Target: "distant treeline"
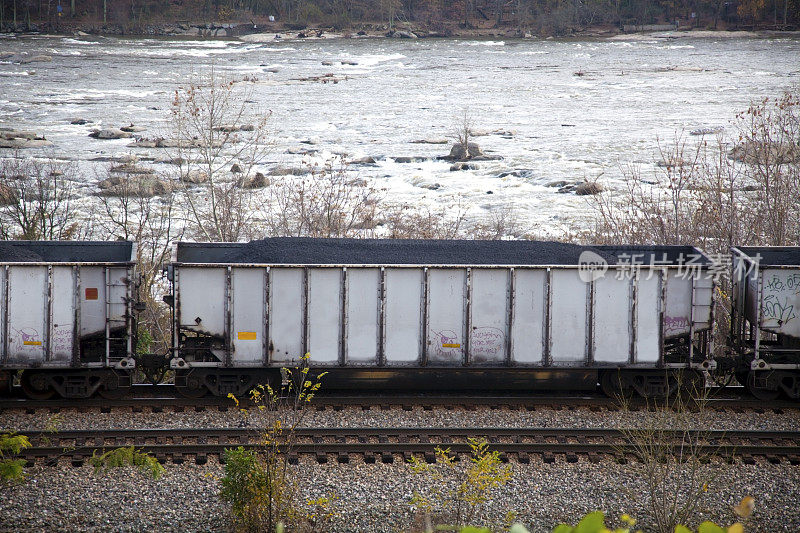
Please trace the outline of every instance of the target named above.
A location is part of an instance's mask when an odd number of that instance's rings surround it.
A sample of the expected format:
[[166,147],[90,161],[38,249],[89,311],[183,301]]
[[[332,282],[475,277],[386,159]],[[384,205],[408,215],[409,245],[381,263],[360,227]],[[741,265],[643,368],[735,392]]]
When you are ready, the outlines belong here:
[[561,34],[594,26],[614,26],[674,23],[701,28],[757,28],[796,29],[800,23],[800,0],[452,0],[104,0],[0,0],[0,27],[26,30],[32,25],[51,28],[59,24],[87,23],[117,25],[133,30],[146,25],[165,23],[234,22],[264,22],[271,16],[290,28],[316,24],[345,30],[366,23],[413,27],[436,31],[454,27],[467,28],[511,28],[549,34]]

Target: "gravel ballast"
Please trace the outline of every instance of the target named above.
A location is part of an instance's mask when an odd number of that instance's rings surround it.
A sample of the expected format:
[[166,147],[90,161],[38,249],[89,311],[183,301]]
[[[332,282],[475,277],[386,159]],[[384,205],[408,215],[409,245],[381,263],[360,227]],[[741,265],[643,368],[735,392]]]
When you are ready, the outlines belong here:
[[[228,531],[228,511],[218,498],[218,481],[223,468],[213,459],[206,465],[167,465],[162,479],[152,480],[129,468],[115,469],[106,474],[95,474],[91,467],[74,468],[66,465],[31,468],[26,484],[3,487],[0,502],[0,531]],[[510,463],[513,475],[509,484],[494,493],[485,515],[501,520],[509,510],[517,511],[519,520],[536,532],[546,532],[561,521],[574,522],[587,512],[599,509],[614,517],[626,512],[638,518],[640,527],[646,524],[645,486],[635,464],[621,465],[608,461],[595,464],[587,462],[545,464],[534,459],[529,465]],[[348,465],[303,460],[297,468],[303,499],[335,494],[337,498],[333,508],[336,513],[328,530],[333,531],[391,532],[407,530],[415,517],[408,503],[412,495],[428,485],[428,479],[414,474],[403,463],[366,465],[357,460]],[[701,507],[700,519],[713,519],[729,524],[734,520],[731,509],[743,496],[752,495],[756,501],[756,510],[746,530],[753,532],[797,531],[800,526],[800,508],[797,504],[800,481],[800,468],[774,464],[730,465],[714,462],[704,467],[703,479],[713,479]]]
[[[473,410],[436,408],[428,411],[418,405],[407,411],[398,405],[386,410],[378,408],[364,410],[360,407],[347,407],[340,410],[328,409],[318,412],[313,406],[304,414],[303,425],[323,427],[484,427],[511,427],[622,428],[636,427],[653,416],[647,411],[594,411],[587,407],[557,410],[538,406],[535,411],[498,409],[479,407]],[[182,428],[205,427],[240,427],[244,420],[243,414],[232,408],[223,411],[210,407],[202,411],[186,410],[177,414],[168,408],[158,413],[146,412],[134,413],[129,409],[115,409],[106,414],[95,410],[81,411],[74,409],[65,409],[57,415],[42,409],[30,415],[21,410],[0,412],[0,427],[20,431],[41,431],[50,426],[62,430],[76,430],[101,428],[120,429]],[[724,431],[741,429],[758,430],[797,430],[800,426],[800,410],[788,409],[780,413],[748,410],[739,413],[710,411],[696,414],[692,420],[699,428]],[[253,410],[246,423],[258,427],[258,414]]]

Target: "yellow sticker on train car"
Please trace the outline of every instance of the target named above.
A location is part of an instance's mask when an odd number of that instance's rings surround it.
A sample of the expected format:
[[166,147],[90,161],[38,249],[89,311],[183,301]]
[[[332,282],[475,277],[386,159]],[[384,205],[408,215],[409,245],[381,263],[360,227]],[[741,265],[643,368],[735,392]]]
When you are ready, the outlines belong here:
[[238,331],[238,339],[241,340],[256,340],[257,338],[257,333],[255,332],[240,331],[239,333]]
[[460,348],[461,346],[461,344],[449,343],[443,343],[442,346],[444,348]]
[[41,346],[43,342],[39,341],[23,341],[23,345],[34,346]]

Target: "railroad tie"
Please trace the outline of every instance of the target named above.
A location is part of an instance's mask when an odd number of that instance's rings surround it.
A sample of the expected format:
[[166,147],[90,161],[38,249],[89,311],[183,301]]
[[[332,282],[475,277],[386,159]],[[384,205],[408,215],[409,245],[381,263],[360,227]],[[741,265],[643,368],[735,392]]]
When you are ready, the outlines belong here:
[[[385,464],[389,464],[393,463],[394,458],[392,452],[384,449],[381,453],[381,461]],[[389,438],[382,434],[379,438],[379,443],[389,443]]]
[[131,408],[133,413],[142,413],[143,411],[143,407],[140,405],[132,405]]
[[152,405],[151,407],[152,413],[162,413],[163,411],[163,407],[158,405]]
[[173,412],[176,413],[183,413],[184,411],[184,406],[180,405],[174,405],[173,408]]
[[195,412],[204,412],[206,409],[206,407],[202,405],[195,405],[194,408]]
[[[320,450],[316,450],[315,454],[317,462],[320,464],[324,464],[327,463],[327,455],[324,451]],[[322,437],[314,436],[311,440],[316,444],[321,444],[323,441]]]
[[[344,464],[349,463],[349,454],[344,451],[339,451],[337,457],[337,463]],[[346,437],[337,437],[337,443],[342,444],[346,444],[347,440]]]
[[79,467],[83,466],[84,460],[84,456],[80,454],[76,454],[72,456],[71,461],[71,465],[74,467]]
[[[401,444],[409,444],[409,436],[405,434],[400,434],[398,437],[398,442]],[[404,462],[410,462],[412,459],[412,453],[409,451],[404,451],[403,456]]]
[[553,453],[549,452],[543,452],[543,462],[546,463],[550,464],[555,462],[555,457]]
[[[426,450],[424,453],[424,459],[426,463],[431,464],[436,463],[436,458],[434,450]],[[431,441],[429,435],[421,434],[419,437],[420,444],[430,444]]]

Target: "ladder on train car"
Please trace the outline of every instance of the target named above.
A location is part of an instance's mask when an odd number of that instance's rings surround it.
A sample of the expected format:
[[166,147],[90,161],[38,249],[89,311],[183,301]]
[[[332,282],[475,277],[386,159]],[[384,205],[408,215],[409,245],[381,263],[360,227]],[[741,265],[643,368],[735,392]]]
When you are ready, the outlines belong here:
[[[106,356],[107,364],[116,363],[123,359],[127,355],[112,358],[111,353],[111,347],[112,341],[121,341],[124,343],[129,343],[128,320],[127,283],[113,283],[113,281],[110,267],[105,267],[105,320]],[[123,292],[124,295],[121,301],[113,302],[111,296],[113,289],[119,287],[126,288]],[[119,315],[123,318],[114,318],[112,306],[121,305],[125,307],[125,311]],[[110,336],[114,330],[122,331],[123,336],[117,337]],[[118,327],[112,326],[115,322]]]
[[[689,363],[694,363],[694,349],[695,325],[700,319],[700,323],[704,323],[708,318],[709,327],[712,327],[713,317],[713,291],[714,285],[712,281],[708,287],[704,286],[698,287],[698,281],[702,280],[703,271],[701,271],[691,277],[690,325],[689,352]],[[704,296],[704,291],[711,291],[711,297],[707,299],[708,303],[703,303],[707,301],[697,296]],[[705,357],[708,357],[713,345],[707,346]],[[713,343],[713,334],[709,341]]]

